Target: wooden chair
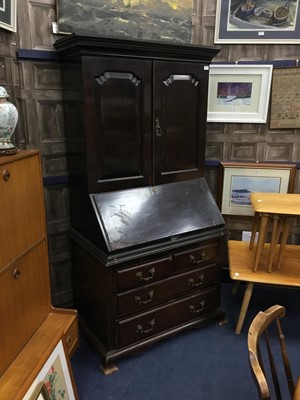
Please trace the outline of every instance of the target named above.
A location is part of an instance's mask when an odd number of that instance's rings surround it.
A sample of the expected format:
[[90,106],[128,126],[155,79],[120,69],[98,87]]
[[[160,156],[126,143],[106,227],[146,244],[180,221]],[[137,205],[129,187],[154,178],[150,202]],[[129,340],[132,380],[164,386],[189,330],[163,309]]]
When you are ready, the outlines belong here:
[[[258,313],[251,323],[248,333],[248,351],[251,370],[258,389],[260,399],[271,399],[271,392],[273,389],[277,400],[287,400],[282,395],[282,383],[280,384],[279,374],[277,372],[279,365],[275,363],[275,346],[274,339],[279,340],[281,359],[278,355],[278,358],[283,365],[287,381],[287,385],[291,400],[297,398],[292,396],[294,396],[295,388],[290,365],[286,349],[285,339],[281,327],[279,318],[285,316],[285,308],[279,305],[274,305],[265,311]],[[269,361],[269,369],[263,362],[267,357]],[[265,346],[262,345],[263,337],[265,338]],[[276,335],[274,335],[274,329],[277,330]]]

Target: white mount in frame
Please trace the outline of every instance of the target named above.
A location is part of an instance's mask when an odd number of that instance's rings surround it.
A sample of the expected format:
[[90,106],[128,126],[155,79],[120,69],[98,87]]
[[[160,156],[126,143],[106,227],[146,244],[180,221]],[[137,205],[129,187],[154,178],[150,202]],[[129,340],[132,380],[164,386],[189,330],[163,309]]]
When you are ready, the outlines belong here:
[[255,65],[250,65],[210,64],[209,78],[208,105],[207,122],[214,122],[241,123],[265,123],[267,119],[271,86],[273,65],[269,64]]

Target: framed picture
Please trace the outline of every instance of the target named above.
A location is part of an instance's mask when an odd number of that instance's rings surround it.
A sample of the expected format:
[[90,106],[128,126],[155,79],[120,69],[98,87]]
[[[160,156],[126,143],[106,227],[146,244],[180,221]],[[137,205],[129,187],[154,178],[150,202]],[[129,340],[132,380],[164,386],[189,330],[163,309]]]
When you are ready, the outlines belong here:
[[300,43],[300,27],[299,0],[217,0],[215,28],[215,43],[241,43],[277,44]]
[[192,18],[193,0],[166,0],[162,1],[136,0],[82,0],[78,1],[70,0],[56,0],[58,29],[62,34],[77,32],[85,34],[97,35],[109,37],[117,37],[125,39],[131,39],[190,44],[192,35]]
[[53,348],[51,353],[39,371],[31,386],[22,400],[44,400],[55,399],[74,400],[78,400],[78,396],[70,363],[69,358],[66,354],[65,345],[61,335],[59,340],[55,342],[55,347]]
[[10,31],[16,32],[17,20],[17,0],[0,0],[0,28],[3,28]]
[[213,64],[210,66],[209,77],[208,102],[207,122],[244,123],[265,123],[267,119],[270,91],[272,79],[272,65],[233,65]]
[[31,397],[31,400],[52,400],[46,386],[44,382],[40,382],[42,383],[38,384],[36,389],[34,393]]
[[250,193],[255,192],[292,193],[294,186],[296,171],[296,164],[263,163],[255,162],[251,163],[243,162],[221,162],[220,185],[221,189],[219,199],[219,205],[222,214],[250,216],[255,215],[250,200]]
[[289,68],[274,68],[273,73],[270,107],[270,129],[293,129],[300,128],[300,106],[299,101],[294,101],[297,99],[300,85],[300,67]]

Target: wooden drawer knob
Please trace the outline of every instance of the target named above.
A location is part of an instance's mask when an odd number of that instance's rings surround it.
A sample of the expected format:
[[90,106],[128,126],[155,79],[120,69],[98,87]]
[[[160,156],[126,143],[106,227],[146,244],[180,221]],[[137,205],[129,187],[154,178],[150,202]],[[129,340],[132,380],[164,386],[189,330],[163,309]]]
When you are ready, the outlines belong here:
[[15,269],[14,269],[13,273],[14,279],[17,279],[15,280],[19,279],[20,275],[21,275],[21,271],[17,268]]
[[2,174],[3,178],[4,181],[8,181],[10,177],[10,173],[9,171],[5,169]]
[[72,339],[70,335],[68,335],[66,339],[66,343],[67,347],[70,347],[71,343],[72,343]]

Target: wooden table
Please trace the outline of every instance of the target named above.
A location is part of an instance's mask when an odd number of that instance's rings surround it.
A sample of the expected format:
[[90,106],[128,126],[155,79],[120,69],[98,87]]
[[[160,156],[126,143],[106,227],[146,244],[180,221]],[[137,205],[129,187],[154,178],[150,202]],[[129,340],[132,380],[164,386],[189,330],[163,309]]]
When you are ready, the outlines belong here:
[[249,249],[249,243],[241,241],[236,241],[230,240],[228,243],[229,269],[231,279],[235,281],[243,281],[247,283],[241,308],[236,328],[236,333],[239,334],[241,330],[250,301],[252,295],[254,284],[261,284],[276,285],[296,287],[300,287],[300,246],[294,245],[286,245],[284,256],[280,270],[275,270],[270,274],[267,270],[267,264],[269,252],[269,244],[264,245],[259,262],[259,268],[255,273],[253,270],[253,265],[256,251]]
[[257,271],[259,261],[266,238],[267,230],[270,220],[273,221],[268,262],[267,266],[268,272],[272,272],[272,266],[277,244],[281,245],[276,264],[277,270],[281,266],[283,255],[289,232],[290,222],[292,218],[300,215],[300,194],[262,193],[256,192],[250,194],[250,198],[252,206],[255,212],[254,222],[252,232],[250,244],[250,249],[253,249],[255,236],[256,232],[259,231],[259,234],[253,266],[253,270]]
[[300,377],[299,377],[297,382],[295,386],[295,392],[294,390],[293,400],[300,400]]

